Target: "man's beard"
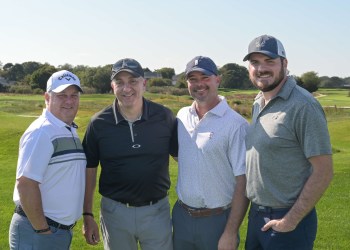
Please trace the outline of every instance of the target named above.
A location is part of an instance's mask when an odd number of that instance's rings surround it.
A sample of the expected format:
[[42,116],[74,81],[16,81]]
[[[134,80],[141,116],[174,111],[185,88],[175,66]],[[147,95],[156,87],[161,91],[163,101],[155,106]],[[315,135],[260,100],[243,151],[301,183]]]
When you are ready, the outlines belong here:
[[[281,68],[281,69],[279,73],[279,76],[272,84],[265,87],[261,87],[257,85],[256,81],[252,79],[253,84],[261,91],[264,92],[268,92],[273,90],[280,85],[285,77],[285,71],[283,67],[283,62]],[[268,72],[263,72],[259,74],[263,74]]]

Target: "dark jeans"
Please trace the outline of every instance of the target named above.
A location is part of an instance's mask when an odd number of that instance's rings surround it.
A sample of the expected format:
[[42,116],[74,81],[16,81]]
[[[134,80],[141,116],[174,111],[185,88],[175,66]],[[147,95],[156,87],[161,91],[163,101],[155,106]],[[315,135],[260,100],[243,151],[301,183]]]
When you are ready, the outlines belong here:
[[284,233],[276,231],[270,228],[268,231],[262,232],[261,228],[270,220],[283,218],[285,214],[290,210],[286,209],[275,211],[258,211],[252,208],[249,211],[247,236],[245,246],[245,250],[309,250],[313,249],[314,241],[316,237],[317,227],[317,216],[315,208],[307,215],[304,218],[293,231]]

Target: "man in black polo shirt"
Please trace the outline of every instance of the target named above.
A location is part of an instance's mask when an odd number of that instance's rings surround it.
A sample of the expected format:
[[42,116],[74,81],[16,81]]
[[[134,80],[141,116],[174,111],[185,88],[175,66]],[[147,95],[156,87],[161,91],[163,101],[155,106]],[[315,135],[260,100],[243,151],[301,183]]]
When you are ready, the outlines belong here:
[[161,105],[152,102],[142,97],[146,87],[143,69],[139,63],[133,59],[126,58],[115,63],[112,68],[111,85],[116,97],[114,103],[93,116],[89,124],[83,141],[83,145],[87,159],[87,177],[84,206],[84,235],[88,244],[96,245],[99,240],[98,226],[93,217],[93,195],[96,184],[97,168],[100,163],[101,171],[99,182],[99,191],[102,195],[101,206],[101,229],[105,249],[137,249],[138,242],[142,249],[172,249],[172,228],[170,216],[170,208],[167,193],[170,186],[169,169],[169,154],[177,157],[177,136],[176,119],[170,110]]

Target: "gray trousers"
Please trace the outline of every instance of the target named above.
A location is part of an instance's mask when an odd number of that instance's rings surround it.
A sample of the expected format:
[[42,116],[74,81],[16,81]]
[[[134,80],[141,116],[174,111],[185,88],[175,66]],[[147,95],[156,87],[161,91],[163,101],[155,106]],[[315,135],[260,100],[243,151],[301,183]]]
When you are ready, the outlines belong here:
[[35,233],[31,224],[27,217],[22,216],[14,212],[11,222],[9,232],[9,244],[11,250],[66,250],[70,249],[70,245],[72,240],[72,231],[68,230],[64,230],[51,227],[52,234],[41,234]]
[[172,225],[170,215],[170,207],[168,197],[166,197],[155,204],[141,207],[128,207],[125,205],[105,197],[102,197],[101,204],[101,228],[105,250],[138,250],[138,244],[140,244],[142,250],[172,250]]

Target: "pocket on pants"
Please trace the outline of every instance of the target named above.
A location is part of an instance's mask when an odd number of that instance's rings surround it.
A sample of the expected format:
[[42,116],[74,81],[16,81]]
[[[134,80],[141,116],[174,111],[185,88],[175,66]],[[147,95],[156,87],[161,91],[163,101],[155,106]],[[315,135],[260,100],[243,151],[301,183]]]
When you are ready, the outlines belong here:
[[57,229],[57,228],[50,226],[51,232],[53,233],[49,234],[39,234],[35,233],[33,239],[33,249],[36,250],[54,250],[69,249],[70,244],[72,239],[72,233],[68,230]]

